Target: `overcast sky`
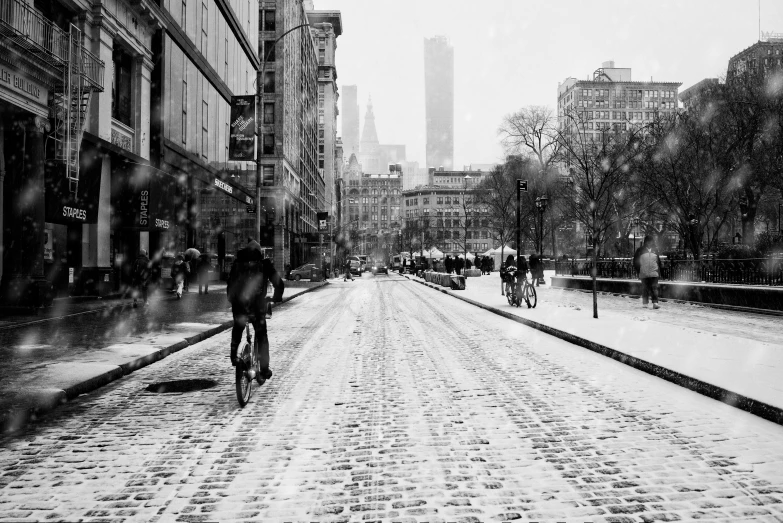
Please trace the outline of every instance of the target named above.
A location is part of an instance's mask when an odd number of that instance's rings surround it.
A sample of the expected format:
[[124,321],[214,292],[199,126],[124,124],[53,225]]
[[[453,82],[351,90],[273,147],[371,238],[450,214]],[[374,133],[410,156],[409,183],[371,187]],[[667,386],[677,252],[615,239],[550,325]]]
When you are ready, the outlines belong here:
[[[492,163],[503,158],[496,130],[504,115],[529,104],[555,107],[558,83],[569,77],[586,78],[605,61],[614,60],[617,67],[631,67],[634,81],[654,80],[682,82],[681,91],[702,79],[725,74],[728,58],[758,41],[759,26],[758,0],[661,0],[639,1],[603,0],[488,0],[469,2],[465,0],[314,0],[315,9],[340,9],[344,33],[338,38],[337,61],[338,85],[358,85],[362,127],[368,96],[372,96],[378,135],[381,144],[406,144],[408,160],[425,165],[425,130],[423,38],[443,34],[450,39],[455,51],[455,169],[471,163]],[[761,31],[783,32],[783,0],[761,0]]]

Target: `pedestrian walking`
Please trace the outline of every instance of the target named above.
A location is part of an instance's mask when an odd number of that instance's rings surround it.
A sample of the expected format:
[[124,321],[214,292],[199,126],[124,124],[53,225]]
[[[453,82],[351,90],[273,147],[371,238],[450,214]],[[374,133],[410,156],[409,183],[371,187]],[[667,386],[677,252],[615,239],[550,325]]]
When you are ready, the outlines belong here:
[[661,265],[660,258],[656,250],[654,238],[648,235],[644,239],[642,246],[636,252],[634,258],[634,266],[638,274],[642,284],[642,306],[648,309],[648,303],[651,298],[653,309],[659,309],[658,299],[659,291],[658,282],[660,275]]
[[197,261],[197,273],[199,294],[202,294],[202,285],[203,287],[203,293],[208,294],[209,276],[209,270],[212,268],[210,262],[208,254],[205,253],[200,255]]
[[407,264],[407,259],[405,258],[403,258],[400,270],[400,274],[404,274]]
[[151,263],[149,258],[145,249],[140,249],[139,254],[134,262],[132,270],[133,303],[132,305],[135,309],[137,306],[137,300],[140,294],[143,300],[144,307],[148,305],[148,288],[151,271]]
[[175,291],[178,299],[182,299],[186,269],[187,265],[184,260],[184,256],[182,254],[178,254],[171,269],[171,275],[175,285]]
[[451,274],[451,273],[453,269],[453,261],[450,255],[447,255],[444,262],[445,268],[445,270],[447,274]]
[[538,286],[540,282],[543,277],[543,272],[539,273],[541,266],[541,262],[540,258],[537,253],[534,252],[529,255],[529,268],[533,285]]
[[457,256],[455,262],[455,267],[457,275],[461,275],[463,269],[465,265],[465,262],[463,258],[459,256]]
[[352,282],[354,279],[351,272],[351,260],[348,258],[346,258],[344,266],[345,271],[344,280],[345,282],[349,278]]

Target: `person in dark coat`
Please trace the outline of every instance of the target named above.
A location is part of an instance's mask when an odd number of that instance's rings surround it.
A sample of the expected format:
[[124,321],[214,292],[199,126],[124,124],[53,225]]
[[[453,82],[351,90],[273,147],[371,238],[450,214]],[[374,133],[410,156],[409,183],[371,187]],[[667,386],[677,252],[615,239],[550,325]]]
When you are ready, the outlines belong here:
[[405,258],[403,258],[400,270],[400,274],[404,274],[407,266],[407,259]]
[[451,273],[454,267],[453,266],[453,261],[449,254],[447,255],[444,262],[445,266],[445,270],[447,274]]
[[140,249],[139,254],[133,264],[132,271],[133,302],[132,306],[136,309],[138,295],[141,294],[144,306],[148,306],[148,289],[151,273],[151,263],[149,258],[145,249]]
[[208,271],[212,268],[209,259],[209,255],[205,253],[200,255],[196,261],[198,285],[199,289],[199,294],[202,294],[202,284],[204,289],[203,293],[207,295],[208,291],[209,278]]
[[182,254],[178,254],[172,267],[171,272],[171,276],[174,282],[177,299],[181,299],[184,287],[185,273],[187,265]]
[[529,269],[531,273],[532,282],[535,286],[539,286],[539,277],[540,257],[534,252],[529,255]]
[[464,260],[461,256],[457,256],[455,260],[455,265],[456,273],[461,276],[464,266]]
[[354,279],[351,272],[351,262],[350,258],[346,258],[344,265],[345,273],[344,277],[344,281],[347,281],[349,278],[352,282]]

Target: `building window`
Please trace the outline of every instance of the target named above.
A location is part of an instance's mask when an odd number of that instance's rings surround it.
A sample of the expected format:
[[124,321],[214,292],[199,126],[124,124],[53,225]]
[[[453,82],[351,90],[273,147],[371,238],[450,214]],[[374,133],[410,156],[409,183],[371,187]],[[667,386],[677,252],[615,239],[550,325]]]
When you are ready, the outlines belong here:
[[264,24],[263,29],[266,31],[273,31],[276,29],[275,20],[275,10],[264,10]]
[[263,145],[262,154],[270,155],[274,154],[274,134],[263,134]]
[[265,72],[264,81],[264,93],[275,93],[275,72]]
[[112,80],[112,118],[125,124],[132,127],[131,118],[131,89],[132,57],[120,48],[115,48],[113,55],[114,74]]
[[201,47],[200,51],[203,56],[207,57],[208,43],[208,37],[207,33],[208,23],[208,9],[206,4],[202,3],[201,35]]
[[202,157],[207,158],[208,156],[209,142],[208,123],[209,107],[207,102],[203,100],[202,105]]
[[264,103],[263,112],[263,124],[274,124],[274,103]]
[[276,62],[276,48],[274,40],[268,40],[263,43],[264,54],[261,58],[266,61],[271,62]]
[[323,49],[319,49],[318,53],[318,57],[319,63],[323,64],[325,60],[325,50]]
[[188,119],[187,120],[188,100],[188,85],[187,81],[188,71],[188,61],[187,57],[184,57],[183,73],[182,78],[182,143],[187,143]]

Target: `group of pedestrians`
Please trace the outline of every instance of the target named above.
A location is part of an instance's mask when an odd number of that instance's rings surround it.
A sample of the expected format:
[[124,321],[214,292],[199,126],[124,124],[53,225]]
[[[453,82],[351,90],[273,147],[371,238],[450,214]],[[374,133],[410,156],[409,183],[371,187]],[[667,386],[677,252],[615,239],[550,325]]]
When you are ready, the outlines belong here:
[[480,268],[482,275],[490,275],[492,271],[494,271],[495,265],[494,258],[490,256],[485,256],[478,258],[476,264],[478,268]]
[[[182,298],[183,293],[189,293],[189,288],[194,274],[198,285],[198,294],[207,294],[209,283],[208,274],[211,267],[208,255],[202,254],[196,258],[191,258],[180,252],[176,257],[171,269],[171,276],[175,285],[175,292],[178,300]],[[131,291],[133,299],[132,305],[135,309],[140,298],[144,307],[149,303],[149,288],[153,281],[154,275],[158,273],[155,261],[149,258],[147,250],[142,248],[132,265],[131,274]]]

